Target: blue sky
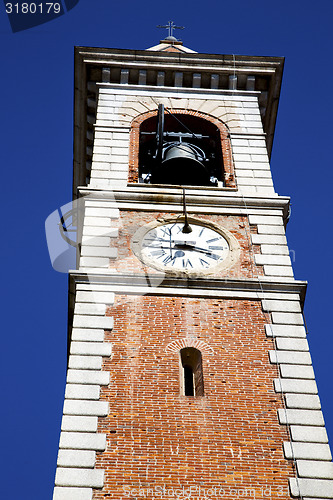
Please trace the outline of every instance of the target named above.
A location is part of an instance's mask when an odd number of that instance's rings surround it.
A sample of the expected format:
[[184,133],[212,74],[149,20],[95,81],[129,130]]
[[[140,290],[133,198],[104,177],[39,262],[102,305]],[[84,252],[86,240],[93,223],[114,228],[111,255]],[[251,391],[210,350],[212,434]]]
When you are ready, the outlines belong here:
[[297,0],[276,2],[240,0],[236,2],[209,0],[204,2],[173,0],[167,2],[143,1],[80,0],[76,7],[58,19],[29,30],[13,33],[2,4],[0,12],[1,60],[1,146],[3,222],[4,235],[2,246],[2,344],[0,364],[2,399],[1,423],[2,499],[51,500],[56,461],[65,382],[67,337],[67,276],[54,272],[50,264],[44,234],[44,222],[49,213],[71,200],[73,121],[73,46],[78,45],[136,49],[144,49],[156,44],[167,32],[155,27],[172,20],[187,27],[178,34],[187,46],[199,52],[230,54],[285,56],[286,61],[271,164],[275,186],[279,194],[292,196],[292,214],[287,233],[290,248],[295,252],[295,278],[309,281],[305,310],[312,356],[328,431],[333,438],[333,405],[331,400],[333,367],[331,362],[333,346],[331,313],[332,247],[331,207],[333,176],[331,159],[333,94],[331,88],[333,73],[331,61],[333,3],[327,0],[314,2]]

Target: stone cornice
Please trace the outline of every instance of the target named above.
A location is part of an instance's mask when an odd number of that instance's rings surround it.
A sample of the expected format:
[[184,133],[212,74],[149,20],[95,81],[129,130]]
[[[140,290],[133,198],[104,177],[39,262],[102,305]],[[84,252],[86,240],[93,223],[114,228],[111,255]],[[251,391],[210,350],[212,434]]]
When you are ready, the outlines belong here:
[[218,279],[209,277],[195,278],[190,278],[168,277],[156,274],[148,277],[143,274],[139,275],[114,273],[90,272],[76,270],[70,272],[70,280],[71,284],[84,283],[103,285],[107,285],[109,290],[121,293],[152,295],[190,295],[200,297],[213,297],[255,299],[267,298],[267,294],[298,294],[302,305],[304,302],[307,285],[307,281],[293,280],[286,281],[275,279],[273,281],[265,277],[255,278],[245,278],[241,279],[231,278]]
[[[122,189],[106,190],[94,189],[82,187],[79,188],[80,196],[87,197],[91,199],[109,201],[117,204],[117,208],[124,209],[157,210],[178,211],[182,212],[182,189],[173,187],[163,186],[161,187],[142,184],[130,184]],[[239,194],[235,188],[219,188],[209,187],[204,189],[189,187],[186,191],[186,201],[189,211],[191,211],[191,206],[196,209],[196,213],[202,212],[211,213],[215,213],[223,208],[232,210],[235,214],[235,210],[241,214],[247,214],[251,209],[266,210],[282,210],[284,218],[287,218],[289,211],[290,198],[283,196],[269,197],[246,197]]]

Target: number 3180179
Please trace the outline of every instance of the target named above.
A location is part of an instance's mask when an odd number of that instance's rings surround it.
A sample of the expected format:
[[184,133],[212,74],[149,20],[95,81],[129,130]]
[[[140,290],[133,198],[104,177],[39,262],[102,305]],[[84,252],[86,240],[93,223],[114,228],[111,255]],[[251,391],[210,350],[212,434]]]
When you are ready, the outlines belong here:
[[31,2],[31,3],[26,2],[21,4],[17,3],[6,3],[5,8],[6,6],[6,13],[9,14],[56,14],[60,13],[61,9],[61,3],[42,2],[44,3],[35,3]]

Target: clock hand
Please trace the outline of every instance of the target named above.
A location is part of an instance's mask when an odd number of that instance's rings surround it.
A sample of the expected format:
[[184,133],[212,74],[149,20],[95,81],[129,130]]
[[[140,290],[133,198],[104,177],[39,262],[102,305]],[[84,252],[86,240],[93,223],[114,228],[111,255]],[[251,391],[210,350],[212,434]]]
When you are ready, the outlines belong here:
[[209,250],[198,247],[194,245],[184,243],[180,244],[177,244],[176,242],[175,247],[182,249],[192,249],[199,252],[204,253],[214,258],[215,259],[219,259],[220,257],[219,255],[215,254]]

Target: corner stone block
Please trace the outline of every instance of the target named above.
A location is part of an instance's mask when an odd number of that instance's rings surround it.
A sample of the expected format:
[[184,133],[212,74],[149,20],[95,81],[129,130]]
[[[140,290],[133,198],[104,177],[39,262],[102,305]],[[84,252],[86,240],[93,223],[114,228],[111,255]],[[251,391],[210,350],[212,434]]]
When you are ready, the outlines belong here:
[[106,446],[106,434],[89,433],[71,432],[61,432],[60,437],[59,448],[64,449],[68,449],[104,451]]
[[79,400],[65,400],[64,407],[63,411],[64,415],[89,416],[104,416],[108,415],[109,411],[109,404],[105,401],[101,401]]
[[109,383],[110,374],[108,372],[88,370],[77,370],[69,369],[67,373],[67,383],[76,384],[100,385],[108,385]]
[[102,488],[104,484],[104,470],[100,469],[93,470],[87,469],[58,468],[56,472],[56,476],[55,481],[56,486],[76,486],[81,487]]
[[78,341],[99,342],[103,342],[104,340],[104,330],[100,329],[77,328],[76,328],[72,328],[72,341]]
[[249,215],[249,223],[253,225],[261,224],[270,225],[282,225],[283,227],[283,218],[280,216],[276,216],[256,215]]
[[92,488],[85,488],[65,487],[54,487],[53,500],[92,500]]
[[82,416],[64,415],[62,419],[61,429],[62,431],[83,432],[97,432],[98,419],[97,416]]
[[78,315],[74,315],[73,326],[75,328],[95,328],[99,329],[112,330],[114,325],[113,318],[108,316],[103,317],[99,316],[92,316]]
[[271,314],[272,318],[272,322],[275,324],[298,325],[303,326],[303,317],[301,313],[287,313],[273,312]]
[[110,357],[112,353],[112,344],[108,343],[103,343],[97,342],[99,343],[89,342],[80,342],[72,341],[70,350],[71,354],[83,355],[90,356],[101,356]]
[[277,338],[276,341],[277,348],[280,350],[289,351],[309,351],[309,347],[308,343],[306,339],[299,339],[281,338]]
[[284,378],[307,379],[314,380],[315,378],[314,371],[312,366],[297,365],[289,364],[280,364],[279,368],[280,368],[281,377]]
[[83,315],[91,315],[104,316],[106,312],[106,306],[105,304],[85,303],[76,303],[75,305],[74,314]]
[[75,355],[70,355],[69,359],[68,368],[77,369],[100,370],[101,370],[102,366],[102,356],[97,356]]
[[95,451],[85,450],[65,450],[63,449],[59,451],[57,463],[58,467],[68,467],[89,468],[93,468],[95,464]]
[[265,325],[266,333],[267,337],[283,337],[302,338],[306,338],[306,332],[304,326],[290,325],[278,325],[267,324]]
[[288,424],[316,426],[325,426],[324,422],[323,415],[321,411],[316,410],[282,409],[278,409],[278,415],[280,424]]
[[333,479],[333,463],[331,462],[320,461],[304,460],[298,460],[296,461],[298,473],[300,477],[312,478],[321,479]]
[[327,433],[325,427],[303,426],[296,426],[292,425],[290,428],[292,439],[294,441],[306,442],[323,443],[328,443],[328,438]]
[[276,393],[277,392],[289,393],[308,394],[317,394],[318,392],[317,386],[315,380],[288,379],[274,379],[274,385]]
[[68,399],[93,400],[99,400],[100,394],[100,385],[92,385],[70,384],[66,384],[65,398]]
[[289,483],[292,496],[300,497],[299,496],[305,497],[309,497],[318,499],[333,499],[333,481],[329,480],[312,479],[298,478],[290,478]]
[[283,445],[286,458],[291,459],[300,459],[319,460],[328,461],[332,460],[332,458],[329,445],[327,444],[318,443],[288,442],[284,442]]
[[270,350],[269,355],[271,363],[283,363],[288,364],[307,365],[311,365],[311,357],[309,352],[295,351],[280,351]]
[[86,291],[77,291],[76,294],[76,302],[85,303],[111,304],[111,306],[114,302],[115,295],[114,292],[108,292],[90,291],[92,292]]
[[[318,395],[290,394],[285,394],[286,404],[287,408],[301,409],[316,410],[320,410],[321,408],[320,400]],[[325,424],[320,424],[323,425]]]
[[299,301],[283,300],[267,300],[267,299],[262,301],[262,305],[263,311],[270,312],[293,312],[300,313],[301,309]]

